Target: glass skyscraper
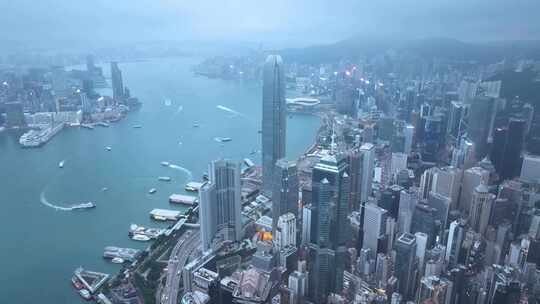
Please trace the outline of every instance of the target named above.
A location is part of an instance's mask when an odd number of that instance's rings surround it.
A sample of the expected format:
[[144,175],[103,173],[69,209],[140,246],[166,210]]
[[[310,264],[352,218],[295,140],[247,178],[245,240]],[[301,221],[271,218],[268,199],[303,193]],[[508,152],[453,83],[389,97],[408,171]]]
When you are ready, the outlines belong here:
[[284,73],[283,63],[280,55],[270,55],[266,60],[263,73],[263,87],[262,140],[263,189],[264,193],[271,196],[273,187],[274,167],[278,159],[285,157],[286,113]]

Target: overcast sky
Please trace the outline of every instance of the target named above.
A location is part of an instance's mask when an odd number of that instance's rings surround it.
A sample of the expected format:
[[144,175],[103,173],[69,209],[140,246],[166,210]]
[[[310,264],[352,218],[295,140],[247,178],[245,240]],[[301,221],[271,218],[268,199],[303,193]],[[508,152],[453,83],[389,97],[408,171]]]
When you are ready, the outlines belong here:
[[389,34],[412,37],[447,37],[470,41],[479,40],[540,39],[540,0],[315,0],[112,0],[0,0],[0,43],[10,41],[41,44],[47,41],[62,44],[71,42],[86,43],[92,41],[103,43],[116,41],[181,40],[198,40],[207,41],[218,40],[286,43],[297,45],[335,41],[357,34]]

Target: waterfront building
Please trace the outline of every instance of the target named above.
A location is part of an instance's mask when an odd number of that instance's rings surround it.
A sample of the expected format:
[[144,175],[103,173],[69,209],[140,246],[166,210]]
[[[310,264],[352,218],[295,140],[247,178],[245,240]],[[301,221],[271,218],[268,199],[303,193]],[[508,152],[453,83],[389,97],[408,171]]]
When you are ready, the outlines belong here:
[[262,114],[262,157],[263,179],[263,191],[271,196],[273,188],[274,172],[276,162],[285,156],[286,149],[285,145],[286,131],[286,114],[285,91],[285,83],[284,68],[282,60],[279,55],[269,55],[264,65],[263,75]]
[[199,197],[201,213],[201,236],[203,248],[205,251],[212,248],[213,243],[227,241],[239,241],[241,238],[241,217],[240,213],[241,207],[240,184],[240,163],[229,160],[218,160],[212,162],[209,167],[210,179],[203,185],[199,191]]
[[5,103],[6,121],[6,126],[9,128],[21,128],[26,126],[25,116],[24,116],[22,103],[18,102],[8,102],[10,103]]

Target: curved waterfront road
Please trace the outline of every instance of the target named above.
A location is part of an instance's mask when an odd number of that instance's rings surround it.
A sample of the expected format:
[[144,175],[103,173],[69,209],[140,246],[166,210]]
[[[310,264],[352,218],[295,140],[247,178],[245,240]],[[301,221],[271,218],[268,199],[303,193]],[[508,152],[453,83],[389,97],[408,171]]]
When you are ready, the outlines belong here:
[[167,267],[167,273],[166,282],[161,294],[161,304],[178,304],[177,298],[182,278],[182,271],[188,260],[201,244],[200,236],[200,232],[188,230],[178,241],[178,242],[172,250]]

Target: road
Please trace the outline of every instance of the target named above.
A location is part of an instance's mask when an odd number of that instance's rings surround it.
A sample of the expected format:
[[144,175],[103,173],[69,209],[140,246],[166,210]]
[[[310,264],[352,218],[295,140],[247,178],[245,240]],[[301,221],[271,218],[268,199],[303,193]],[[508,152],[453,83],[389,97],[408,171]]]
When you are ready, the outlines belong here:
[[174,248],[172,249],[167,268],[166,282],[161,294],[161,304],[178,304],[177,299],[178,293],[182,279],[182,271],[192,254],[197,250],[201,243],[199,230],[195,231],[188,230],[178,241]]

